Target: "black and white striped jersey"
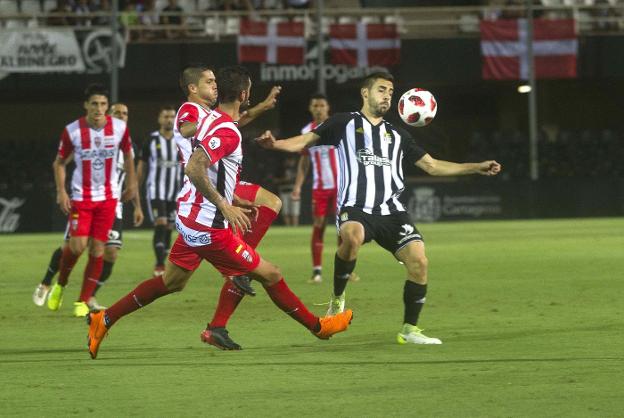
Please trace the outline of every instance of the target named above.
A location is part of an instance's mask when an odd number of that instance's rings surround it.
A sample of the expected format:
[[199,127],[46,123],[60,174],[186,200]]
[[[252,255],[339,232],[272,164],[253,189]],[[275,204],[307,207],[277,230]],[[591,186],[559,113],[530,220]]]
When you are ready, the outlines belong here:
[[408,164],[413,164],[427,153],[418,146],[408,132],[403,129],[395,127],[384,119],[377,125],[371,124],[366,117],[359,112],[335,114],[313,131],[320,138],[315,145],[332,145],[338,148],[338,179],[337,204],[338,210],[344,207],[353,207],[370,214],[385,215],[406,211],[404,205],[398,200],[404,188],[404,178],[402,166],[404,158]]
[[164,138],[157,130],[150,134],[148,139],[143,145],[141,156],[147,167],[146,195],[146,199],[153,200],[159,200],[174,201],[181,185],[182,169],[179,162],[175,135],[180,135],[175,133],[173,138],[169,139]]

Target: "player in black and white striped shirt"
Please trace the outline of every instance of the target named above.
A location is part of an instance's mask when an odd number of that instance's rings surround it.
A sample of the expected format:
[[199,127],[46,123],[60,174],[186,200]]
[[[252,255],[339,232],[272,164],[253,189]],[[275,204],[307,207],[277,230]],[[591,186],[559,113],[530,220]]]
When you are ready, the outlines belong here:
[[435,159],[419,147],[406,131],[391,124],[383,119],[390,107],[393,90],[393,76],[388,73],[372,73],[364,79],[360,91],[363,103],[361,111],[357,112],[337,114],[309,133],[277,142],[268,130],[258,141],[262,146],[288,152],[300,152],[304,147],[313,145],[332,145],[337,147],[339,171],[338,176],[337,223],[342,241],[335,256],[334,277],[334,293],[331,299],[328,314],[343,311],[345,302],[344,292],[349,276],[354,270],[359,249],[364,243],[374,240],[406,266],[407,274],[403,294],[405,307],[403,327],[397,337],[398,343],[431,344],[442,344],[439,339],[425,336],[417,326],[418,318],[424,303],[427,290],[427,261],[423,239],[411,220],[404,206],[398,199],[404,188],[403,163],[414,164],[433,176],[451,176],[473,174],[496,175],[502,167],[495,161],[461,164]]
[[173,106],[165,106],[160,109],[158,118],[159,130],[152,132],[143,146],[138,166],[139,185],[147,178],[146,187],[146,200],[148,204],[150,216],[155,226],[153,238],[153,245],[156,261],[154,275],[161,275],[164,270],[165,259],[171,244],[171,237],[173,226],[175,221],[176,197],[181,186],[182,174],[182,168],[179,161],[175,135],[179,135],[173,130],[176,110]]

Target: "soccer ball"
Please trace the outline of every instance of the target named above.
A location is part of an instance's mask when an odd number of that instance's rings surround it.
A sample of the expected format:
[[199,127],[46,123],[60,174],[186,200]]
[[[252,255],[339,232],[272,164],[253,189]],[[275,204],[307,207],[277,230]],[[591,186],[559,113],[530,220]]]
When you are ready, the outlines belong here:
[[437,110],[437,103],[434,97],[429,91],[419,88],[413,88],[402,95],[398,103],[398,111],[401,118],[406,124],[415,127],[422,127],[428,125],[435,117]]

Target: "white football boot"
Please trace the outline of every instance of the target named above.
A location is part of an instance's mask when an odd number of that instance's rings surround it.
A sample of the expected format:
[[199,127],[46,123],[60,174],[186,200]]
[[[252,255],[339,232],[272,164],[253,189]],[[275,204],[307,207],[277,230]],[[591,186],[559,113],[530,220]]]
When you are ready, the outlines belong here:
[[409,343],[413,344],[430,345],[439,345],[443,343],[440,339],[426,336],[422,332],[423,330],[417,327],[410,324],[405,324],[401,332],[397,336],[397,342],[400,344],[405,344]]
[[345,292],[343,292],[341,296],[338,297],[333,295],[332,296],[329,302],[329,307],[326,316],[332,316],[344,312],[345,308]]
[[48,295],[50,291],[50,287],[43,284],[39,284],[36,288],[32,296],[32,299],[36,306],[43,306],[45,303],[47,299]]

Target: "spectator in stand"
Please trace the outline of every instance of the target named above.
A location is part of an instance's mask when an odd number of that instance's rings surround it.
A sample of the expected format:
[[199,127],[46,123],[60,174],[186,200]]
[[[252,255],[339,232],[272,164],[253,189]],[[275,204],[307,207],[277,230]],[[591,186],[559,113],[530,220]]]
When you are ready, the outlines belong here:
[[[78,16],[88,15],[92,12],[91,7],[88,0],[77,0],[72,9],[73,13]],[[87,17],[78,17],[74,19],[76,25],[81,26],[91,26],[91,19]]]
[[142,12],[140,16],[140,24],[147,29],[141,29],[139,35],[139,39],[154,39],[159,37],[160,32],[152,29],[157,26],[158,26],[160,17],[155,5],[155,0],[145,0],[143,6]]
[[210,4],[212,5],[207,9],[209,10],[232,11],[242,11],[246,10],[252,12],[255,8],[252,0],[218,0]]
[[[184,26],[184,20],[183,15],[184,11],[178,4],[177,0],[168,0],[168,5],[162,9],[161,23],[165,25],[171,25]],[[171,29],[167,29],[165,32],[167,38],[174,38],[182,36],[184,33],[184,31]]]
[[54,14],[69,14],[73,11],[71,7],[67,0],[57,0],[56,7],[48,12],[53,15],[48,17],[46,22],[48,26],[66,26],[71,24],[67,16],[54,16]]
[[310,0],[283,0],[283,8],[286,9],[290,8],[295,9],[309,9],[312,5],[312,1]]
[[[112,10],[110,0],[100,0],[96,8],[92,10],[99,13],[105,13],[110,14]],[[109,15],[104,15],[96,17],[92,21],[93,26],[106,26],[110,25],[111,19]]]
[[120,16],[120,21],[123,27],[126,29],[129,39],[132,40],[136,39],[138,32],[136,32],[136,28],[139,24],[139,18],[135,1],[127,1],[125,8],[121,11]]

